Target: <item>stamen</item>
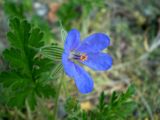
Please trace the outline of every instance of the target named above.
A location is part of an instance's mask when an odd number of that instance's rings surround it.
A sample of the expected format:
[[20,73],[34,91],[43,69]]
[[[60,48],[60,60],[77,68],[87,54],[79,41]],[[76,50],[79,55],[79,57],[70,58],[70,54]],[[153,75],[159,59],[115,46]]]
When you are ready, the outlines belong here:
[[88,58],[88,56],[84,53],[79,53],[74,51],[70,53],[69,58],[69,59],[74,60],[86,61]]
[[88,58],[89,57],[85,54],[82,54],[80,57],[81,62],[82,61],[86,61]]

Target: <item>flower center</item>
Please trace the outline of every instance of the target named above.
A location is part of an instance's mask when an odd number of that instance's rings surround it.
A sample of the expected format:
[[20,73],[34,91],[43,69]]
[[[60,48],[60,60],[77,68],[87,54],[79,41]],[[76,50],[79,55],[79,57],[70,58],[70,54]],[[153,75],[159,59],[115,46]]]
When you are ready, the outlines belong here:
[[82,54],[80,57],[81,62],[82,61],[86,61],[88,58],[89,57],[85,54]]
[[69,59],[74,60],[86,61],[88,58],[88,57],[85,53],[71,52],[69,56]]

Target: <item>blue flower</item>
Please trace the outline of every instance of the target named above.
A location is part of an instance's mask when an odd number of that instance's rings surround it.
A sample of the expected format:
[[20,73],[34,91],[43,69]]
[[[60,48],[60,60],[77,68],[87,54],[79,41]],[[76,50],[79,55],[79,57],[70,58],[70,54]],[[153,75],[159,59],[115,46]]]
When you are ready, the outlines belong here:
[[92,79],[88,73],[81,67],[81,64],[83,64],[89,67],[94,70],[98,71],[102,71],[107,70],[112,66],[112,60],[111,56],[105,53],[102,53],[101,51],[110,45],[110,40],[108,36],[102,33],[97,33],[93,34],[86,38],[82,41],[80,39],[80,33],[78,30],[74,29],[73,29],[71,30],[70,30],[67,36],[66,41],[64,47],[64,52],[62,56],[62,61],[65,73],[70,77],[73,78],[78,89],[82,94],[86,94],[92,91],[94,87],[94,84]]

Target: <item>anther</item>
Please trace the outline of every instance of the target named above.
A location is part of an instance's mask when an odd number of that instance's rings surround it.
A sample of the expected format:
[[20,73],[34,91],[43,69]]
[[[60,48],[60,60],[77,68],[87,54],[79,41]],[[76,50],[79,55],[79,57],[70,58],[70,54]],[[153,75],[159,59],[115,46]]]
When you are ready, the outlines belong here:
[[86,61],[88,58],[89,57],[85,54],[82,54],[80,57],[81,62],[82,61]]

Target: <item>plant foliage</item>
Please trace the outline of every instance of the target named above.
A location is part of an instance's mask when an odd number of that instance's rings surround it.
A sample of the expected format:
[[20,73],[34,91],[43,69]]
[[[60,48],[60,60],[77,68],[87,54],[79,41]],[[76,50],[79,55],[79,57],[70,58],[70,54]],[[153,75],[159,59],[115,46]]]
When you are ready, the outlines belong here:
[[59,9],[57,14],[59,18],[62,22],[62,23],[67,30],[71,29],[71,25],[70,24],[75,20],[77,21],[78,20],[83,16],[86,20],[86,18],[91,11],[93,10],[95,5],[99,7],[103,6],[104,5],[104,1],[98,0],[77,0],[79,1],[75,0],[69,0],[68,2],[64,2],[61,6],[60,9]]
[[73,98],[69,98],[66,102],[66,104],[65,108],[68,114],[67,118],[65,119],[70,120],[124,120],[128,118],[131,114],[135,108],[136,107],[136,103],[133,101],[132,97],[134,94],[135,90],[134,86],[131,85],[127,90],[126,92],[119,94],[117,92],[113,92],[113,93],[108,103],[106,101],[106,95],[102,92],[99,98],[99,102],[96,108],[92,110],[87,112],[81,109],[79,103],[78,105],[78,101]]
[[[3,53],[4,59],[9,62],[7,63],[9,64],[8,69],[0,74],[0,82],[3,86],[6,91],[10,91],[2,98],[7,100],[6,104],[10,106],[15,106],[21,108],[25,107],[24,106],[26,101],[27,101],[33,110],[36,104],[36,98],[37,96],[41,97],[43,96],[47,98],[51,96],[54,97],[55,95],[55,90],[53,85],[52,85],[50,80],[54,78],[53,77],[52,70],[56,67],[58,62],[54,62],[48,58],[43,55],[44,56],[39,56],[38,54],[41,49],[41,47],[44,47],[44,43],[42,40],[44,35],[43,33],[39,28],[35,27],[26,21],[15,17],[15,18],[10,19],[10,25],[9,23],[10,30],[7,35],[10,44],[10,48],[5,50]],[[59,57],[61,54],[59,51],[56,55],[60,54]],[[62,67],[60,67],[58,71],[60,71]],[[56,50],[53,52],[56,53]],[[57,59],[56,56],[55,59]]]

